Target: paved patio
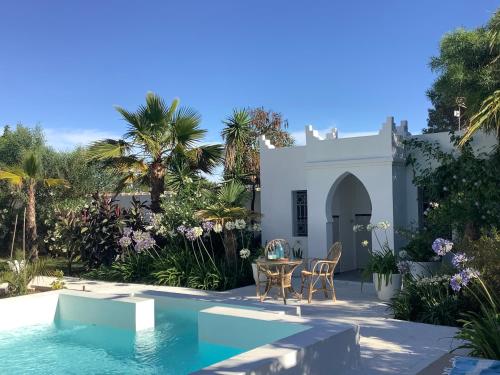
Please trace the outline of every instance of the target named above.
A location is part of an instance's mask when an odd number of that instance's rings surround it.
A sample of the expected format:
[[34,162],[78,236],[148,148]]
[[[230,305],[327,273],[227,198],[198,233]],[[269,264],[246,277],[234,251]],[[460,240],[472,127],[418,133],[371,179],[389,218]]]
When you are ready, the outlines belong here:
[[[340,280],[336,281],[337,295],[337,303],[324,299],[321,293],[316,294],[313,303],[309,304],[305,301],[288,300],[288,307],[283,307],[282,300],[271,294],[274,298],[269,298],[261,304],[255,296],[255,286],[249,286],[224,292],[206,292],[192,289],[154,286],[148,285],[94,281],[66,278],[66,288],[80,290],[85,286],[85,290],[100,293],[118,293],[127,294],[145,291],[160,291],[170,293],[190,294],[198,297],[209,296],[226,303],[265,306],[271,310],[284,309],[294,312],[299,309],[303,317],[312,318],[316,317],[343,323],[358,324],[360,328],[361,362],[360,368],[350,373],[355,375],[384,374],[416,374],[449,352],[458,343],[452,339],[456,331],[456,328],[400,321],[392,319],[386,305],[377,299],[371,283],[365,284],[362,291],[360,282]],[[39,278],[35,285],[44,286],[50,285],[50,278]],[[299,280],[293,280],[297,284]]]

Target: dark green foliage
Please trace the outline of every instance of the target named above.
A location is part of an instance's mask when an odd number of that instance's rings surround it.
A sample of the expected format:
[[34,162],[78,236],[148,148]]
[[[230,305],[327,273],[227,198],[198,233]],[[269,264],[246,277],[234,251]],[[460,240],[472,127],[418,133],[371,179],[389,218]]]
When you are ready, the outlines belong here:
[[388,304],[393,312],[396,319],[406,320],[439,325],[457,326],[462,311],[467,311],[474,308],[474,302],[469,294],[465,290],[455,294],[450,287],[450,275],[438,275],[433,277],[416,280],[409,277],[405,278],[401,292]]
[[[454,230],[461,235],[466,235],[475,239],[483,228],[488,230],[492,227],[500,227],[500,202],[498,198],[500,194],[500,147],[495,147],[491,152],[475,155],[469,143],[451,153],[443,152],[438,145],[417,139],[411,139],[407,143],[409,154],[408,163],[413,167],[415,174],[414,181],[415,185],[423,189],[431,202],[439,204],[434,208],[428,210],[426,218],[426,226],[432,229],[432,233],[447,237]],[[452,135],[452,141],[456,143],[458,139]],[[422,158],[415,158],[419,153]]]
[[478,112],[482,102],[496,90],[500,89],[500,60],[498,56],[500,45],[500,37],[492,38],[492,34],[499,31],[499,25],[500,11],[496,11],[491,20],[486,26],[471,30],[458,29],[445,35],[441,40],[439,55],[431,59],[430,64],[431,70],[439,75],[426,94],[434,107],[429,110],[428,126],[423,132],[449,131],[458,129],[458,120],[453,116],[453,112],[457,108],[457,98],[464,98],[466,108],[462,108],[462,117],[461,121],[462,127],[466,126],[471,116]]
[[120,253],[119,248],[118,241],[121,235],[120,231],[123,221],[120,210],[116,203],[111,197],[94,194],[93,200],[83,213],[82,240],[81,257],[89,269],[100,267],[101,265],[110,266]]

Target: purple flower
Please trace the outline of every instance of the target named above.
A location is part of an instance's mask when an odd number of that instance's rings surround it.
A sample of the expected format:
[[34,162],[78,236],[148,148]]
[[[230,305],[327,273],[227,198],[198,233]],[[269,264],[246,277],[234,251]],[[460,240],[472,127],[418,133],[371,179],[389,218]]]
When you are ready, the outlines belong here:
[[399,273],[404,274],[408,274],[410,271],[410,263],[407,261],[402,260],[397,263],[397,266]]
[[189,229],[187,228],[183,225],[181,225],[177,227],[177,231],[182,234],[183,234]]
[[436,239],[435,239],[432,245],[432,248],[435,253],[440,256],[444,256],[445,255],[452,250],[453,246],[453,242],[447,240],[442,238],[438,238]]
[[455,268],[460,269],[464,267],[465,265],[469,260],[464,253],[459,253],[455,254],[452,260],[452,263]]
[[456,274],[452,276],[450,281],[450,285],[453,291],[457,292],[461,289],[463,281],[461,276],[460,274]]
[[132,228],[128,227],[125,227],[123,230],[123,235],[127,237],[129,237],[132,233]]
[[139,253],[145,250],[148,250],[155,246],[156,244],[155,240],[152,238],[150,233],[148,232],[138,231],[134,231],[133,234],[133,238],[135,242],[134,248],[137,253]]
[[194,241],[197,237],[194,232],[193,228],[188,228],[190,229],[186,229],[184,233],[186,238],[191,241]]
[[210,221],[203,221],[202,223],[202,227],[205,231],[209,232],[213,229],[214,225],[214,222]]
[[462,287],[463,286],[467,286],[470,281],[475,278],[479,277],[479,272],[471,268],[467,268],[452,276],[450,283],[451,288],[456,292],[458,292]]

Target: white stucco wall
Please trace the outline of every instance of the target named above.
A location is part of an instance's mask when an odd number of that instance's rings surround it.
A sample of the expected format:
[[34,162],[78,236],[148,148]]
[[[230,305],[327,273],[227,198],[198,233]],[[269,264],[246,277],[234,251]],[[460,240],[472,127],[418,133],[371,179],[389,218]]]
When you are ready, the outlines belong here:
[[305,147],[295,147],[275,149],[271,146],[264,143],[264,147],[261,148],[261,190],[260,194],[262,219],[262,223],[266,223],[262,227],[262,239],[264,244],[271,239],[278,238],[284,238],[288,240],[291,247],[298,240],[304,253],[307,253],[307,237],[293,237],[292,214],[292,191],[299,190],[307,190],[305,168],[294,168],[291,166],[303,166],[305,159]]
[[[310,125],[306,127],[306,145],[287,148],[276,148],[263,138],[261,142],[261,190],[263,240],[268,241],[274,238],[286,238],[292,245],[297,238],[293,237],[292,190],[307,190],[308,208],[308,238],[301,238],[301,242],[307,245],[307,257],[324,257],[332,241],[332,215],[340,215],[340,225],[344,227],[353,225],[353,215],[365,209],[367,202],[355,202],[351,199],[347,201],[341,197],[350,190],[353,197],[359,199],[355,184],[340,184],[347,175],[353,175],[362,183],[368,193],[371,205],[371,223],[387,220],[393,225],[388,234],[390,246],[397,249],[404,244],[404,240],[394,233],[394,228],[405,228],[418,224],[418,192],[412,182],[413,174],[411,167],[406,166],[402,139],[412,136],[407,130],[407,124],[404,120],[400,126],[395,126],[393,118],[389,116],[377,135],[361,137],[338,139],[335,130],[322,139]],[[444,150],[452,150],[448,133],[436,133],[414,136],[420,139],[438,142]],[[478,134],[473,143],[473,147],[478,151],[489,151],[495,143],[494,137]],[[354,251],[353,239],[344,232],[341,237],[345,251]],[[346,265],[350,262],[349,258],[352,254],[344,253]],[[377,250],[377,245],[374,237],[372,237],[373,250]]]

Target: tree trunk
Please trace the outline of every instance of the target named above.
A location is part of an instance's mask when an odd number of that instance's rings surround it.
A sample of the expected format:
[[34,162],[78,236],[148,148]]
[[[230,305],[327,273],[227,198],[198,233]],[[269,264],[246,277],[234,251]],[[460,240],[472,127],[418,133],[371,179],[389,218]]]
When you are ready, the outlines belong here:
[[229,231],[224,229],[224,234],[223,238],[225,250],[226,252],[226,259],[228,262],[230,264],[235,262],[237,258],[236,255],[237,251],[236,246],[237,248],[237,243],[236,238],[233,232],[234,231]]
[[34,259],[38,259],[38,240],[36,218],[36,202],[35,198],[36,190],[36,180],[30,180],[28,186],[27,209],[27,241],[28,249],[30,252],[30,258]]
[[150,174],[150,181],[151,211],[154,213],[159,213],[162,211],[160,206],[161,196],[164,192],[165,188],[165,184],[164,180],[165,176],[165,167],[159,162],[155,162],[151,165]]
[[255,210],[256,191],[256,186],[253,182],[252,187],[252,192],[251,207],[251,211],[254,212]]

